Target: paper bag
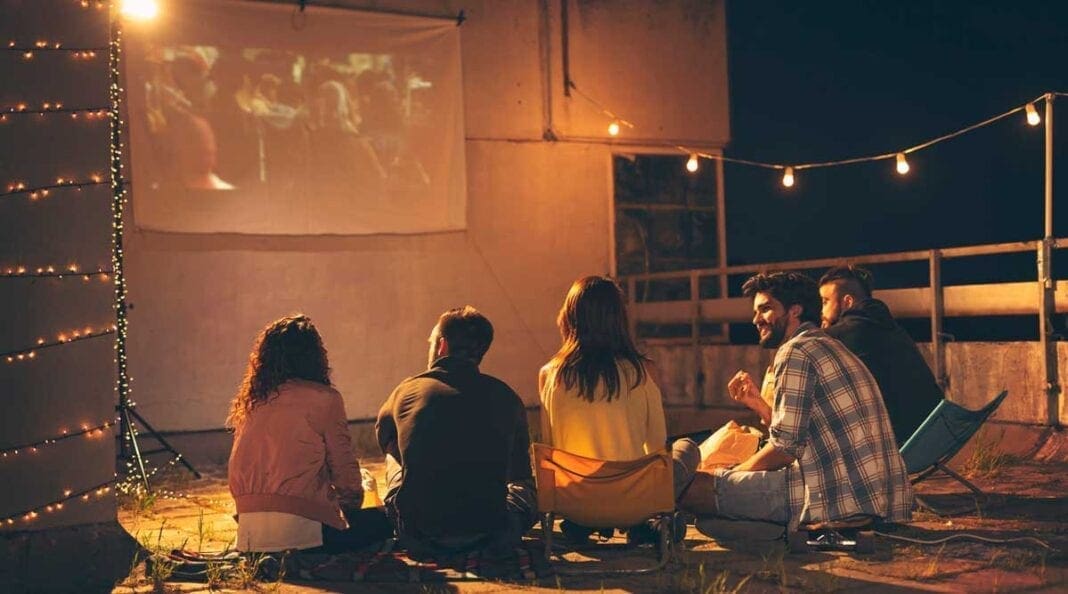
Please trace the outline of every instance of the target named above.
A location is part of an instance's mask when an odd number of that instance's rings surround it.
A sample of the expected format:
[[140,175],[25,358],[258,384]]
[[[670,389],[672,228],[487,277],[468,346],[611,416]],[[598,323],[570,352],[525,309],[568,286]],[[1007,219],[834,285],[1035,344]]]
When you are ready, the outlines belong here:
[[702,460],[700,468],[705,469],[726,466],[731,466],[743,462],[755,453],[762,433],[751,427],[742,426],[732,420],[723,426],[699,445]]

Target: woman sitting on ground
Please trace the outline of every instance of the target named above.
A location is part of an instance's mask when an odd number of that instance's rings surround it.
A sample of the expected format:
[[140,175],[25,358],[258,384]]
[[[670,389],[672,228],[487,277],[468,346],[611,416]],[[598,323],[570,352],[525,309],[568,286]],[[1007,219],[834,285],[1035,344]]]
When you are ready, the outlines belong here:
[[309,318],[299,315],[275,320],[260,333],[253,346],[244,380],[232,403],[226,426],[236,430],[228,467],[229,488],[236,504],[238,519],[237,550],[255,552],[276,552],[290,550],[311,550],[315,552],[340,552],[386,539],[393,534],[389,523],[381,509],[360,510],[364,497],[361,469],[352,449],[342,396],[331,386],[327,354],[319,334]]
[[[539,390],[541,401],[541,441],[564,451],[599,460],[630,461],[666,448],[666,427],[660,391],[651,376],[652,362],[639,353],[629,332],[623,295],[616,283],[607,277],[589,276],[573,282],[557,318],[562,340],[561,348],[540,371]],[[673,444],[672,451],[675,495],[677,499],[693,477],[700,460],[700,453],[694,441],[683,439]],[[583,540],[594,530],[566,522],[563,527],[568,538]]]

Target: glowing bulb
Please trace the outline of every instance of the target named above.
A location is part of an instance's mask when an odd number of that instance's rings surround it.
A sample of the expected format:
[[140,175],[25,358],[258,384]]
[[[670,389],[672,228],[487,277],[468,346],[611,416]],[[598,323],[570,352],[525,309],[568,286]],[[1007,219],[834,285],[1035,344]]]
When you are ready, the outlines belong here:
[[617,136],[620,131],[620,126],[618,121],[614,121],[609,124],[608,128],[608,132],[610,136]]
[[136,20],[146,21],[155,18],[158,13],[158,5],[156,0],[123,0],[121,6],[121,13],[124,17]]
[[896,158],[896,169],[899,174],[904,175],[908,173],[910,169],[910,167],[905,157],[905,153],[897,153]]
[[785,172],[782,181],[783,186],[788,188],[794,186],[794,174],[793,167],[785,167]]
[[1041,119],[1033,103],[1028,103],[1025,107],[1027,123],[1032,126],[1036,126],[1041,123]]
[[686,170],[692,173],[697,171],[699,167],[699,160],[698,155],[695,153],[691,154],[686,164]]

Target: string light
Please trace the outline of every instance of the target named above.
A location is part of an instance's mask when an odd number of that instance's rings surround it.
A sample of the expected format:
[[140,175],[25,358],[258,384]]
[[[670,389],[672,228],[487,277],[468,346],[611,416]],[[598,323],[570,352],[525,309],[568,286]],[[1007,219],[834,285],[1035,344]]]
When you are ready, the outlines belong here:
[[692,173],[696,172],[699,167],[699,159],[697,153],[691,153],[686,163],[686,170]]
[[909,163],[907,161],[904,153],[901,152],[896,154],[896,169],[899,174],[904,175],[908,173],[910,169]]
[[22,115],[33,115],[42,116],[52,114],[69,114],[72,120],[82,119],[86,121],[102,120],[108,116],[108,110],[104,107],[87,107],[67,108],[60,102],[46,102],[38,109],[30,109],[26,103],[21,102],[0,112],[0,122],[5,122],[15,116]]
[[79,498],[84,502],[90,501],[93,494],[99,499],[111,491],[111,486],[116,480],[112,479],[76,493],[71,489],[65,489],[61,498],[37,507],[20,511],[0,520],[0,525],[7,526],[12,526],[19,522],[29,523],[37,519],[42,512],[48,514],[63,510],[66,503]]
[[81,267],[76,264],[70,264],[64,267],[51,265],[31,269],[23,265],[6,267],[0,270],[0,278],[54,278],[58,279],[81,278],[85,283],[95,276],[100,276],[103,281],[108,280],[112,271],[108,269],[98,268],[94,271],[83,271]]
[[782,180],[782,186],[789,188],[793,186],[795,181],[794,176],[794,168],[791,166],[786,166],[784,174]]
[[32,201],[48,196],[53,189],[70,188],[79,191],[86,187],[103,185],[111,183],[99,173],[91,173],[81,180],[67,177],[56,177],[54,183],[40,186],[30,186],[24,181],[13,181],[8,183],[4,192],[0,192],[0,197],[27,194]]
[[1041,123],[1041,119],[1033,102],[1026,104],[1025,108],[1026,112],[1026,119],[1028,124],[1032,126],[1036,126]]
[[18,53],[22,53],[24,59],[31,59],[38,53],[69,53],[75,59],[91,59],[96,57],[98,52],[106,51],[107,47],[67,47],[59,42],[53,42],[40,40],[31,45],[26,45],[18,44],[15,40],[10,40],[6,46],[0,47],[1,50]]
[[59,442],[84,435],[88,438],[97,438],[105,435],[107,429],[115,424],[115,420],[109,420],[90,427],[84,423],[79,431],[71,432],[66,429],[61,429],[59,434],[33,442],[0,449],[0,460],[13,458],[21,454],[32,453],[37,453],[38,449],[55,444]]
[[116,325],[95,332],[92,327],[86,327],[82,329],[76,329],[59,334],[55,340],[49,341],[43,338],[38,338],[34,346],[7,352],[0,353],[0,358],[9,364],[35,359],[39,351],[80,341],[92,339],[116,333]]
[[[903,150],[868,156],[843,159],[831,161],[804,163],[790,165],[729,157],[719,154],[713,154],[678,145],[668,145],[691,156],[687,163],[688,171],[694,155],[722,162],[775,170],[785,170],[782,180],[783,187],[793,187],[795,181],[794,172],[798,170],[830,167],[895,159],[899,173],[904,174],[908,172],[910,166],[904,158],[905,154],[928,148],[936,144],[989,125],[1023,110],[1027,113],[1028,124],[1035,125],[1041,122],[1034,103],[1041,100],[1049,101],[1054,96],[1068,96],[1068,93],[1052,92],[1042,95],[1034,100],[982,121],[907,148]],[[633,128],[635,125],[625,120],[579,89],[573,80],[567,80],[568,88],[600,110],[602,114],[611,119],[609,126],[609,135],[616,136],[621,129],[620,124]]]

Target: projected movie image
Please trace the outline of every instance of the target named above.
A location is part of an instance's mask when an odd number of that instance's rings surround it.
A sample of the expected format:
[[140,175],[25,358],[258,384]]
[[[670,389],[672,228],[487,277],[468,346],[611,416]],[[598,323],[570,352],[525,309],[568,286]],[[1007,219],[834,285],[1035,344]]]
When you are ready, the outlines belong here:
[[136,222],[140,227],[174,231],[285,234],[348,234],[420,232],[462,227],[463,159],[458,94],[458,71],[433,51],[377,52],[227,46],[223,44],[156,44],[148,40],[136,48],[128,81],[134,144]]

